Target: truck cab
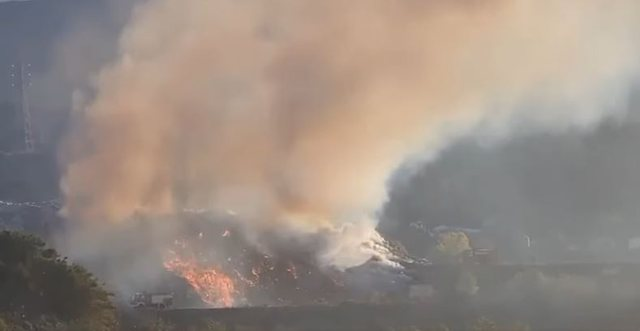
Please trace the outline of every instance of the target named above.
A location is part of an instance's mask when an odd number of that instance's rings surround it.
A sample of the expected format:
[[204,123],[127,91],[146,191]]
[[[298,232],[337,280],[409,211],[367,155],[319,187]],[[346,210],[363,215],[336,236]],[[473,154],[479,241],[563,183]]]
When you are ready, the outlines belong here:
[[167,293],[159,293],[137,292],[131,298],[130,303],[134,308],[139,309],[149,308],[158,309],[165,309],[171,307],[173,304],[173,294]]

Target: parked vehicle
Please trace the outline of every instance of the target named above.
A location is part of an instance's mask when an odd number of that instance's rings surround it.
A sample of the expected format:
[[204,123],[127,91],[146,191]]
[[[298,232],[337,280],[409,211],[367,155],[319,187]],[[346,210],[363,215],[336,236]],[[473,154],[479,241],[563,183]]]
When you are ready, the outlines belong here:
[[146,308],[163,309],[170,308],[173,304],[173,294],[165,293],[158,293],[138,292],[132,296],[130,303],[135,308],[141,309]]

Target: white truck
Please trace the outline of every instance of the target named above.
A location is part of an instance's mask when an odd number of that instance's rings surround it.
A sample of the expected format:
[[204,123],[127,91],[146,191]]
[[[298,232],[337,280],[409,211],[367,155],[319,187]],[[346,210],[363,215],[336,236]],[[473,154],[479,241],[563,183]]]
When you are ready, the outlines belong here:
[[133,307],[139,309],[149,308],[158,309],[163,309],[170,308],[173,304],[173,294],[167,293],[158,293],[138,292],[132,296],[130,302]]

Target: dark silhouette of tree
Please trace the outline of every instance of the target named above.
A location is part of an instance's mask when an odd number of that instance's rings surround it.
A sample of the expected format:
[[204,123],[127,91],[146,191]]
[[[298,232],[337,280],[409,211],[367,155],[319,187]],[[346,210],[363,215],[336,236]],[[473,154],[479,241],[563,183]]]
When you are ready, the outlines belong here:
[[81,266],[71,264],[54,250],[47,248],[43,241],[33,236],[14,232],[0,232],[0,314],[18,314],[25,320],[50,316],[58,320],[75,325],[82,329],[100,331],[112,330],[117,325],[115,309],[110,300],[111,294],[104,290],[96,278]]

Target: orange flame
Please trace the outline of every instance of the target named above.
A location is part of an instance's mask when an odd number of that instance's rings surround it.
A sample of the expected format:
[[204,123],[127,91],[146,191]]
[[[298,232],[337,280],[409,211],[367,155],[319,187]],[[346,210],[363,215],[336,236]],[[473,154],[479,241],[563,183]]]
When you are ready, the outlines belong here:
[[234,303],[234,295],[236,291],[234,281],[228,276],[214,267],[206,267],[202,266],[196,261],[192,259],[183,259],[179,257],[174,253],[172,257],[163,263],[166,269],[177,274],[186,280],[190,285],[199,295],[204,302],[212,306],[221,307],[231,307]]

